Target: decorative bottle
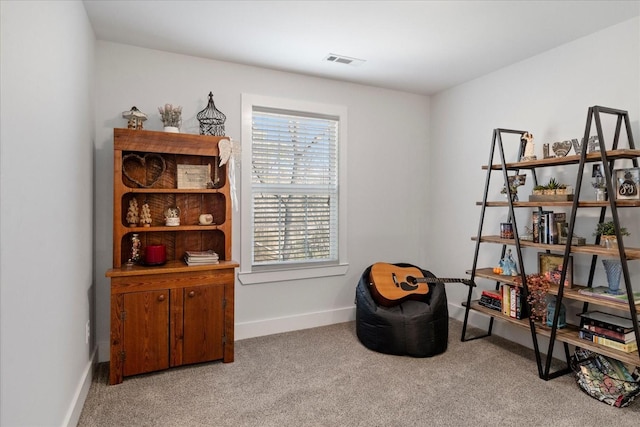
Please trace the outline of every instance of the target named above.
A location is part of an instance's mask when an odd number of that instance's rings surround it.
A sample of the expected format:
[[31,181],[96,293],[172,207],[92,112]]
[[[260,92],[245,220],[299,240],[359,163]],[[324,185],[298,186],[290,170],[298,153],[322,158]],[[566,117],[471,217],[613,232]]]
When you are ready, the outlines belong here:
[[130,257],[127,264],[132,264],[139,263],[141,259],[141,242],[138,233],[133,233],[131,237],[131,250]]

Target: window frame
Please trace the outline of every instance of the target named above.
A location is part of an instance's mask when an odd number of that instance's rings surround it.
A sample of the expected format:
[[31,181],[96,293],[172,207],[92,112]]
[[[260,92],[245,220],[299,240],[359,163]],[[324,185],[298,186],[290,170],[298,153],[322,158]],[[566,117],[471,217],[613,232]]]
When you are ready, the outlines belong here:
[[[240,250],[240,265],[238,277],[242,284],[251,284],[343,275],[348,271],[347,252],[347,173],[346,169],[347,123],[347,108],[343,106],[318,103],[251,94],[242,94],[242,129],[241,133],[242,149],[241,185],[240,234],[241,239]],[[338,262],[329,264],[306,263],[299,265],[274,266],[253,269],[252,262],[253,233],[252,214],[252,120],[254,107],[271,108],[299,112],[339,117],[338,140]]]

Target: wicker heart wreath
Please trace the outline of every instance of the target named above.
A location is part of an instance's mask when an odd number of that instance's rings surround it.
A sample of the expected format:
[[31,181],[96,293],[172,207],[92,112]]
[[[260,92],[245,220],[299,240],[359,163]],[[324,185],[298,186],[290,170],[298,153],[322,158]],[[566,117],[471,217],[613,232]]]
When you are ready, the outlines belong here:
[[[150,153],[141,156],[134,154],[128,154],[124,156],[122,161],[123,165],[123,175],[132,182],[140,187],[147,188],[151,187],[159,180],[166,169],[166,163],[164,159],[161,155]],[[145,178],[144,183],[130,175],[143,175]]]

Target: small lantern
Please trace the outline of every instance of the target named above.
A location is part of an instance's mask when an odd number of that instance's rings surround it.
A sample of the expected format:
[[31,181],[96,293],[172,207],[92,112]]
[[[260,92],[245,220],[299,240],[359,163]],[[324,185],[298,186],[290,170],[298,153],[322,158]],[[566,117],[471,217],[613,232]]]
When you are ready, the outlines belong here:
[[197,118],[200,124],[200,134],[202,135],[225,136],[225,131],[224,125],[226,118],[226,116],[216,108],[213,99],[213,95],[210,91],[209,96],[208,106],[197,114]]
[[143,129],[143,122],[147,119],[147,115],[142,112],[133,106],[130,111],[126,111],[122,113],[123,118],[128,119],[127,127],[130,129],[141,130]]

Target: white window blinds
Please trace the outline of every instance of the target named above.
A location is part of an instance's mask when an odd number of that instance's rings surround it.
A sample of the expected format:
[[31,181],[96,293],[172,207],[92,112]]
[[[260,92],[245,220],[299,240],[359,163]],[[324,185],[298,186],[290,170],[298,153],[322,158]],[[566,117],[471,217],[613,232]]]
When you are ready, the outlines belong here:
[[252,205],[253,243],[252,266],[267,266],[287,264],[322,263],[338,263],[338,137],[339,117],[253,106],[252,117]]

